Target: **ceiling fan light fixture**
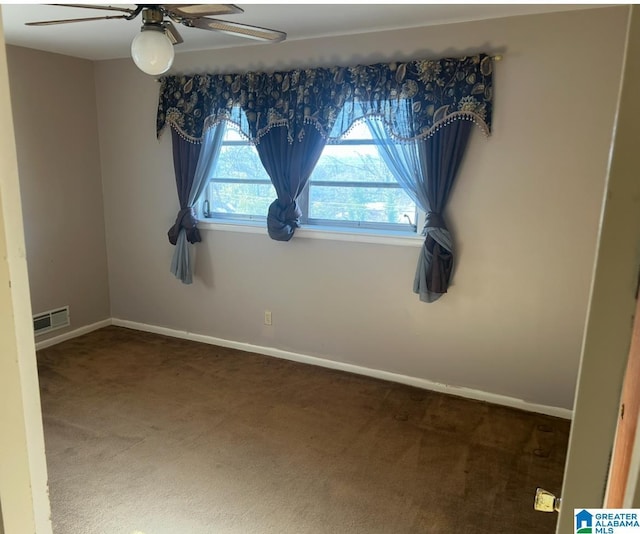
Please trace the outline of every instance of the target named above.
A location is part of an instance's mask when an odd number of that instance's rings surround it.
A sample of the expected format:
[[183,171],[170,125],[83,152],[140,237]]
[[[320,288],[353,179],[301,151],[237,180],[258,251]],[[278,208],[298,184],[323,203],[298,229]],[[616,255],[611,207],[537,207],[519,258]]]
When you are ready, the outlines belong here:
[[157,75],[162,74],[169,70],[173,62],[175,53],[170,39],[168,38],[162,25],[149,24],[143,26],[141,31],[133,40],[131,46],[131,53],[133,60],[138,68],[147,74],[152,75]]
[[243,9],[233,4],[136,4],[135,9],[114,6],[83,4],[55,4],[61,7],[92,9],[107,11],[115,11],[122,14],[67,19],[26,22],[30,26],[43,26],[101,20],[123,19],[130,21],[141,15],[143,24],[140,32],[131,42],[131,55],[137,67],[145,73],[153,76],[163,74],[171,68],[175,55],[173,45],[178,45],[184,41],[173,23],[179,23],[187,27],[228,34],[240,37],[255,39],[259,41],[275,43],[286,40],[286,32],[224,20],[209,18],[209,15],[221,15],[237,13],[243,13]]

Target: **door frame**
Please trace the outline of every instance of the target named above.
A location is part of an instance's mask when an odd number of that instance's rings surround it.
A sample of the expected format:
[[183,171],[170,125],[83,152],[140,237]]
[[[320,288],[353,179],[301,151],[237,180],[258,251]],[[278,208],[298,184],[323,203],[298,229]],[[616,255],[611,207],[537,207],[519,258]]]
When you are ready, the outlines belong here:
[[0,136],[0,317],[0,449],[0,499],[1,503],[0,532],[7,534],[20,534],[24,533],[51,534],[50,505],[47,488],[47,477],[41,409],[31,314],[31,309],[17,163],[4,36],[0,9],[0,110],[3,120]]
[[632,506],[624,506],[631,470],[631,462],[636,440],[638,419],[640,414],[640,299],[637,299],[633,326],[632,337],[619,406],[617,426],[605,498],[605,508],[628,508]]
[[[632,334],[636,290],[640,265],[640,149],[640,102],[635,95],[640,94],[640,70],[636,69],[640,61],[640,15],[636,6],[630,6],[624,64],[620,85],[617,114],[613,134],[591,293],[582,351],[562,496],[562,505],[558,519],[557,534],[573,532],[574,508],[599,508],[603,506],[618,416],[619,403]],[[637,473],[632,473],[629,479],[637,479]]]

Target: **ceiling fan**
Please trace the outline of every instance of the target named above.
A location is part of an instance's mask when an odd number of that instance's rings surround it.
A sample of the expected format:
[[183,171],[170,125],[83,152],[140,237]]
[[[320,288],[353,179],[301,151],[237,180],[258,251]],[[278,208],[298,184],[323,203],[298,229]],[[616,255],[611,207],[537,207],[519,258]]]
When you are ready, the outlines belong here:
[[286,33],[266,28],[211,18],[209,16],[243,13],[244,9],[232,4],[211,5],[207,4],[183,4],[155,5],[137,4],[135,9],[121,7],[84,4],[53,4],[58,6],[100,10],[124,13],[119,15],[111,15],[70,19],[27,22],[27,26],[41,26],[100,20],[122,19],[132,20],[142,13],[142,23],[141,32],[133,39],[131,47],[132,58],[138,67],[147,74],[155,75],[164,73],[171,67],[174,57],[173,45],[180,44],[183,40],[172,22],[176,22],[188,27],[229,34],[267,42],[279,42],[286,39]]

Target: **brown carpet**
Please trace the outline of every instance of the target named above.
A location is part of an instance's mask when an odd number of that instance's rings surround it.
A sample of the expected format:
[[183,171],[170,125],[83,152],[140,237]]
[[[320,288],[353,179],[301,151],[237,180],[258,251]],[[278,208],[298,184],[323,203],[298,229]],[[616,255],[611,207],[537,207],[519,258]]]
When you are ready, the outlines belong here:
[[554,533],[556,516],[531,510],[536,485],[560,492],[569,426],[567,421],[412,388],[365,377],[233,350],[113,327],[109,327],[38,352],[54,534],[303,534],[346,533],[369,534],[428,533],[433,534]]

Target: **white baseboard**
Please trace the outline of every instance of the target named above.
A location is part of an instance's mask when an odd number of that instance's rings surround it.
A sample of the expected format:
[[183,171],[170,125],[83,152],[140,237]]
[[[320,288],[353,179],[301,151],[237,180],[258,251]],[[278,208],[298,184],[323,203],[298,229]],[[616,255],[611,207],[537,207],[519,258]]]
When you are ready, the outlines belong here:
[[117,326],[189,340],[261,354],[284,359],[348,372],[412,386],[419,388],[515,408],[531,412],[548,415],[571,420],[573,414],[571,410],[562,408],[531,403],[520,399],[463,387],[452,386],[423,379],[355,365],[263,346],[259,346],[220,338],[125,320],[113,318],[110,323]]
[[87,325],[78,328],[36,343],[35,344],[36,351],[38,350],[49,347],[68,340],[111,325],[113,320],[109,318],[104,320]]

